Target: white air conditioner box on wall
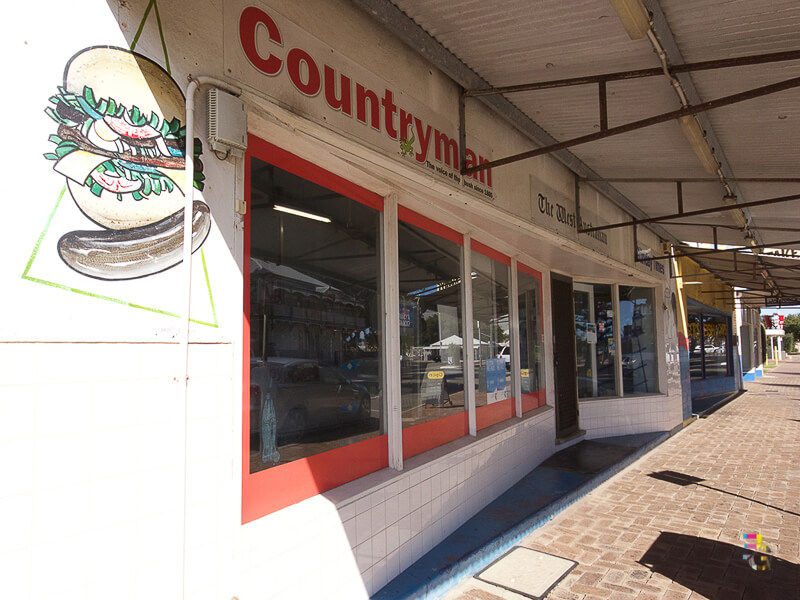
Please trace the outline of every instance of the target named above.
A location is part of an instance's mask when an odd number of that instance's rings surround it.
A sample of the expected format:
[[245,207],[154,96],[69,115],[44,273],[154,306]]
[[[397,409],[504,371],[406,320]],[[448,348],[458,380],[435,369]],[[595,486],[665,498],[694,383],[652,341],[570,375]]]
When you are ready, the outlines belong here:
[[217,152],[229,152],[237,156],[242,156],[247,146],[247,110],[244,102],[240,98],[213,87],[208,93],[208,137],[211,148]]

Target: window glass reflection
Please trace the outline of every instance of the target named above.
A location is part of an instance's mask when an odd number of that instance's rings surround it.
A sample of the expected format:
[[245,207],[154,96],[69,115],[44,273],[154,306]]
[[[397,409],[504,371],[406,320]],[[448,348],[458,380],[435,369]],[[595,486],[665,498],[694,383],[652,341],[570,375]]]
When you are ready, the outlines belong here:
[[475,375],[475,395],[477,407],[488,405],[510,398],[509,300],[508,295],[509,267],[476,251],[472,251],[472,268],[474,273],[472,283],[473,319],[473,352]]
[[690,313],[687,318],[688,324],[688,339],[690,355],[690,375],[692,379],[703,379],[703,352],[700,322],[701,324],[701,315]]
[[731,351],[729,341],[730,318],[722,315],[712,315],[700,313],[689,313],[688,322],[691,368],[691,378],[698,379],[730,376],[732,372],[731,363]]
[[728,346],[728,318],[717,315],[703,315],[703,325],[704,335],[703,352],[705,363],[705,378],[716,377],[723,377],[729,375]]
[[[252,157],[251,169],[250,286],[250,472],[254,472],[378,435],[382,427],[380,330],[378,324],[380,258],[379,254],[379,211]],[[275,209],[284,206],[306,214],[291,214]]]
[[523,412],[533,409],[544,404],[543,354],[541,298],[541,284],[539,279],[519,269],[518,274],[518,302],[520,342],[520,376]]
[[576,353],[576,361],[579,398],[591,398],[617,395],[616,374],[616,353],[614,337],[614,321],[611,285],[575,283],[573,288],[575,319]]
[[621,339],[622,351],[623,393],[627,395],[658,392],[658,374],[656,336],[654,312],[654,294],[651,288],[620,286],[619,291]]
[[[400,336],[402,425],[407,428],[445,417],[461,413],[465,410],[463,364],[461,281],[461,245],[402,220],[398,223],[398,239],[400,298]],[[463,425],[460,431],[454,429],[452,434],[429,430],[404,433],[405,456],[428,449],[464,434]],[[413,444],[405,443],[413,437]]]

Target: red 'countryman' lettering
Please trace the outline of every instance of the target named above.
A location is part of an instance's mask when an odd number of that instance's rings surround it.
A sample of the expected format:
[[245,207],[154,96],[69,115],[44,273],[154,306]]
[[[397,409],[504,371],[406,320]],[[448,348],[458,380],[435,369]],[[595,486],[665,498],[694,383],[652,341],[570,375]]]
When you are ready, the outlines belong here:
[[[413,117],[412,113],[407,113],[404,109],[400,108],[400,127],[399,132],[401,139],[405,140],[410,139],[408,131],[409,127],[412,125]],[[413,129],[412,134],[413,136]]]
[[[293,48],[287,55],[287,68],[290,79],[296,88],[302,93],[308,96],[315,96],[319,93],[321,86],[321,82],[319,70],[314,60],[308,53],[301,49],[297,48]],[[301,63],[306,63],[308,74],[308,81],[304,83],[301,68]]]
[[256,69],[269,76],[277,75],[281,70],[283,61],[271,53],[266,59],[259,54],[256,41],[257,33],[260,26],[266,27],[270,41],[282,46],[282,37],[277,25],[271,17],[263,11],[255,7],[246,7],[242,13],[239,24],[239,33],[244,53]]
[[365,124],[367,123],[367,101],[369,101],[369,108],[371,124],[374,129],[380,130],[381,126],[379,100],[376,93],[358,83],[356,85],[356,115],[358,120]]
[[[467,148],[465,154],[465,167],[470,168],[479,164],[484,164],[490,161],[481,156],[477,156],[471,149]],[[466,177],[474,179],[486,184],[490,187],[492,187],[492,174],[491,169],[485,169],[478,172],[472,173],[465,176]]]
[[415,157],[418,162],[423,163],[425,162],[428,154],[431,134],[431,126],[427,125],[423,133],[422,123],[420,119],[414,116],[415,125],[418,136],[418,140],[420,144],[421,152],[416,153]]
[[341,96],[337,98],[336,91],[336,73],[332,67],[325,65],[324,70],[325,99],[329,107],[334,110],[340,110],[348,116],[352,116],[351,89],[351,82],[350,78],[344,75],[340,75],[340,81],[339,85]]
[[385,89],[385,93],[381,103],[384,109],[385,125],[387,135],[393,139],[398,139],[398,133],[394,126],[394,116],[397,111],[397,107],[393,101],[393,94],[389,89]]
[[450,138],[436,129],[434,133],[435,156],[436,160],[444,162],[446,166],[451,166],[457,170],[459,167],[459,159],[458,146],[455,140]]
[[[403,157],[409,154],[409,144],[418,146],[419,150],[414,150],[414,157],[417,162],[434,169],[428,158],[459,171],[460,165],[458,140],[450,137],[396,104],[392,90],[385,88],[382,98],[377,92],[354,80],[325,63],[322,71],[310,53],[301,48],[293,47],[284,55],[282,50],[277,55],[267,51],[263,43],[259,52],[258,38],[266,32],[268,41],[278,47],[284,47],[283,37],[277,23],[263,10],[250,6],[242,11],[239,22],[239,36],[245,56],[258,71],[269,76],[278,75],[286,62],[287,75],[293,86],[301,93],[310,97],[318,96],[322,92],[325,102],[330,109],[352,117],[354,109],[357,120],[394,140],[400,140]],[[464,167],[469,168],[490,162],[466,147]],[[464,177],[492,187],[492,169],[485,169]],[[468,189],[477,189],[471,184],[467,184]],[[459,180],[450,173],[449,178]],[[439,172],[446,173],[443,169],[437,167]]]

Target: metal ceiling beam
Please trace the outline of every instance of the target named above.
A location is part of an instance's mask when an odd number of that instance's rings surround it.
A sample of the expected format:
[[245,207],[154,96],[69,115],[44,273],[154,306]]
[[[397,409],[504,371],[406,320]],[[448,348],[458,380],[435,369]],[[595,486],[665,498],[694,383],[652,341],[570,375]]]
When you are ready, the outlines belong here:
[[[628,221],[604,225],[581,229],[577,229],[579,233],[589,233],[631,226],[642,225],[659,222],[667,221],[678,218],[692,217],[723,212],[745,208],[763,206],[796,200],[800,199],[800,194],[783,196],[733,205],[723,205],[707,209],[680,212],[656,217],[649,217],[645,219],[636,219]],[[769,245],[765,244],[758,246],[765,247]]]
[[[596,181],[605,181],[611,183],[714,183],[719,183],[719,177],[685,178],[635,178],[613,177],[606,177]],[[725,179],[729,182],[762,183],[800,183],[800,177],[734,177]],[[596,180],[585,179],[586,183],[591,183]]]
[[[365,12],[464,89],[472,89],[490,87],[488,83],[418,25],[407,15],[388,0],[351,0],[353,4]],[[643,218],[649,216],[621,192],[605,181],[593,170],[568,150],[560,150],[551,154],[581,179],[592,180],[590,185],[623,210],[634,217]],[[558,141],[504,97],[495,95],[478,99],[538,146],[552,145]],[[662,239],[675,243],[680,240],[656,224],[647,227]]]
[[[686,63],[684,59],[658,0],[643,0],[643,3],[652,16],[652,28],[665,53],[670,66],[674,67]],[[727,181],[734,179],[734,172],[727,158],[721,143],[715,132],[708,115],[699,113],[696,117],[705,133],[709,146],[715,150],[715,157],[719,162],[721,171]],[[690,73],[677,73],[676,77],[681,84],[689,104],[700,104],[702,100]],[[729,185],[731,190],[738,200],[744,202],[746,197],[734,180]],[[757,243],[762,243],[763,239],[757,230],[753,232]],[[752,222],[749,212],[746,208],[743,212],[746,220]]]
[[[463,94],[468,97],[478,97],[487,95],[512,93],[593,84],[604,84],[609,82],[659,76],[665,76],[662,67],[652,68],[626,71],[572,78],[498,87],[467,90]],[[672,74],[763,64],[786,61],[800,60],[800,51],[781,52],[755,55],[675,65],[670,65],[668,71]]]
[[691,104],[685,107],[643,119],[582,136],[506,157],[486,162],[470,167],[463,167],[460,172],[466,176],[484,170],[497,167],[576,146],[631,132],[658,124],[679,119],[684,116],[697,115],[706,111],[727,106],[759,97],[795,88],[800,86],[800,76],[777,83],[726,96],[713,100],[697,104]]
[[[696,256],[708,256],[714,254],[726,254],[734,252],[740,253],[747,250],[759,250],[767,246],[772,246],[776,247],[785,246],[800,246],[800,240],[792,240],[787,242],[772,242],[768,244],[761,244],[754,246],[739,246],[732,248],[717,248],[713,250],[705,250],[701,249],[696,252],[683,252],[687,249],[695,250],[694,246],[673,246],[673,249],[681,252],[675,257],[692,258]],[[633,258],[637,262],[646,262],[650,260],[659,260],[667,258],[673,258],[672,254],[665,254],[661,256],[645,256]],[[710,271],[714,272],[713,268],[704,267]],[[765,264],[759,268],[768,268]],[[760,258],[754,254],[754,259]]]
[[[737,247],[721,249],[702,249],[696,252],[683,252],[681,247],[675,247],[676,250],[682,251],[679,256],[690,258],[697,256],[706,256],[716,254],[728,253],[760,249],[764,248],[765,246],[776,247],[800,245],[800,240],[794,240],[782,242],[773,242],[769,244]],[[654,260],[671,258],[671,255],[664,255],[662,256],[650,257],[636,260],[639,262],[650,260]]]

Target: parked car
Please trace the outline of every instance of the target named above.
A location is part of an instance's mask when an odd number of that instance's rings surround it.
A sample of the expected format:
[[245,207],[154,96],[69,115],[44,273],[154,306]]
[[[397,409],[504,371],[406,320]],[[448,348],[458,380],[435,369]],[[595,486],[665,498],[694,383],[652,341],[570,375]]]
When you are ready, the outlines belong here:
[[503,346],[498,354],[497,358],[504,359],[505,363],[506,371],[510,371],[511,366],[510,361],[510,346]]
[[[339,369],[308,359],[269,357],[266,362],[259,359],[251,359],[250,414],[251,434],[262,434],[268,430],[275,431],[278,445],[302,440],[305,435],[311,432],[335,429],[343,424],[365,421],[370,418],[371,402],[370,395],[364,387],[351,381]],[[262,421],[263,408],[266,401],[273,402],[276,426],[272,427]]]

